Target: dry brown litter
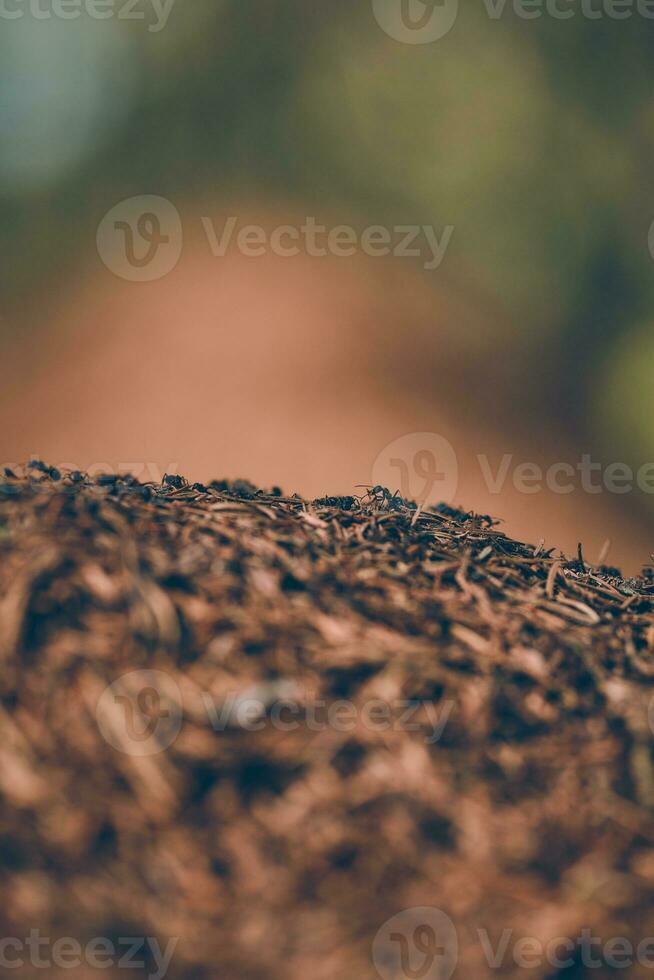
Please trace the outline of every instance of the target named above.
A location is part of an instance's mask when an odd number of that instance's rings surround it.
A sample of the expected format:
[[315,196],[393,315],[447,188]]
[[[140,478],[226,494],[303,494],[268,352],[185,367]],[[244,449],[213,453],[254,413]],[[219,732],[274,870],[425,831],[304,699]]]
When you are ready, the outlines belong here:
[[[605,941],[621,936],[636,946],[654,933],[654,775],[651,697],[654,693],[654,574],[626,580],[614,569],[509,539],[490,518],[442,507],[426,512],[375,487],[359,496],[311,501],[260,490],[245,481],[190,485],[177,475],[147,486],[125,477],[60,473],[37,461],[23,473],[0,477],[0,936],[97,937],[178,939],[167,974],[172,980],[366,980],[381,976],[370,947],[383,922],[404,909],[426,906],[442,909],[457,927],[459,954],[456,977],[613,977],[611,967],[587,968],[578,949],[559,972],[547,963],[520,970],[510,952],[518,938],[578,937],[585,928]],[[500,967],[489,966],[479,930],[497,945],[506,929],[512,942]],[[129,679],[154,670],[164,683],[141,698]],[[127,713],[136,704],[153,723],[131,741]],[[49,976],[114,976],[81,967],[49,972]],[[654,976],[654,968],[637,963],[622,976]],[[162,740],[161,751],[138,751],[150,737]],[[106,711],[106,690],[123,692]],[[26,964],[19,976],[44,976]],[[153,964],[129,976],[154,975]]]

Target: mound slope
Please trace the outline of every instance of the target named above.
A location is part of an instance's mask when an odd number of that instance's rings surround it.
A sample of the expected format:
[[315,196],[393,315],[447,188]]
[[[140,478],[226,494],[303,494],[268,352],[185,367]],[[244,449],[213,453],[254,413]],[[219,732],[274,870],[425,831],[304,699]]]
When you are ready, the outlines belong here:
[[[167,977],[275,980],[423,977],[492,977],[610,977],[617,936],[634,948],[629,977],[652,976],[651,910],[654,897],[654,779],[650,698],[654,692],[654,577],[648,568],[636,579],[510,539],[488,518],[443,507],[426,513],[375,488],[362,497],[309,500],[258,490],[243,480],[202,486],[171,476],[155,487],[124,477],[60,474],[39,463],[21,477],[8,473],[0,482],[0,852],[4,897],[0,910],[3,937],[74,937],[82,945],[103,936],[118,950],[123,937],[156,937],[162,948],[177,939]],[[430,936],[428,907],[440,910],[455,927],[433,948],[418,941]],[[583,930],[602,941],[591,948],[601,965],[588,966]],[[540,956],[537,950],[558,936],[570,941]],[[532,937],[526,972],[518,941]],[[488,961],[508,931],[498,966]],[[86,976],[87,961],[61,976]],[[383,924],[406,909],[394,932]],[[156,975],[151,951],[142,975]],[[32,976],[26,952],[22,976]]]

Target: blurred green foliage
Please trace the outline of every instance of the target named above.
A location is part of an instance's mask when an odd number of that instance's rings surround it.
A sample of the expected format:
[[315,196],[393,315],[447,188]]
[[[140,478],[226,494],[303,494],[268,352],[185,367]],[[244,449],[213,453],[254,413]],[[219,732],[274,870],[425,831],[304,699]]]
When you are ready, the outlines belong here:
[[654,23],[635,16],[628,20],[522,20],[507,11],[499,21],[490,19],[481,0],[462,7],[455,29],[435,44],[409,46],[390,39],[377,25],[369,2],[274,0],[259,5],[236,0],[178,0],[164,31],[151,34],[141,22],[100,21],[81,24],[0,20],[0,159],[3,262],[0,274],[5,305],[23,304],[32,293],[74,275],[91,250],[98,221],[110,206],[131,194],[221,195],[244,190],[274,198],[295,198],[315,214],[329,206],[354,221],[453,224],[456,230],[446,266],[431,276],[454,275],[461,288],[490,295],[506,312],[507,334],[479,340],[519,351],[526,382],[547,409],[615,433],[637,455],[647,456],[654,440],[652,328],[654,262],[648,248],[648,231],[654,216],[653,172],[654,148]]

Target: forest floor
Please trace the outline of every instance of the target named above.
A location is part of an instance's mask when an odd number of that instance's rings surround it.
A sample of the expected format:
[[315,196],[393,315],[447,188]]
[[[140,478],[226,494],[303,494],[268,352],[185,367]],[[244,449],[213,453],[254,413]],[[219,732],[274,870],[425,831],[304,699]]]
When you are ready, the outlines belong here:
[[[81,965],[61,967],[62,976],[92,976],[88,944],[100,937],[123,956],[126,937],[143,937],[144,976],[205,980],[382,980],[505,977],[589,977],[654,975],[654,701],[654,572],[625,580],[617,570],[509,539],[490,518],[442,507],[425,512],[377,487],[356,496],[314,500],[259,490],[246,481],[191,485],[176,475],[146,486],[126,477],[60,473],[37,462],[23,474],[0,477],[0,867],[2,937],[74,937],[82,950]],[[41,974],[26,952],[22,977]],[[104,976],[123,975],[109,955]]]

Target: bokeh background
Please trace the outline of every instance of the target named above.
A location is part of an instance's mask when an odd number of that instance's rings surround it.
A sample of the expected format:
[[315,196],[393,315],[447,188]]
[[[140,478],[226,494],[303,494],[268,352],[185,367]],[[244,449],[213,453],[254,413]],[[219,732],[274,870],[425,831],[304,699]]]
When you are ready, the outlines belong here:
[[[406,433],[443,434],[456,449],[459,473],[455,504],[501,517],[512,534],[575,551],[579,540],[592,561],[610,538],[608,561],[635,571],[654,551],[652,495],[517,493],[509,481],[499,495],[488,492],[475,457],[486,453],[496,470],[506,452],[517,462],[577,462],[583,452],[602,462],[624,461],[636,468],[654,458],[654,265],[647,241],[654,214],[654,24],[635,12],[627,19],[571,17],[524,20],[507,9],[493,20],[481,1],[462,6],[454,28],[436,43],[410,46],[383,32],[369,2],[293,0],[176,0],[163,30],[150,30],[157,19],[149,0],[140,0],[144,20],[0,17],[0,292],[0,459],[10,465],[38,455],[57,465],[133,467],[144,476],[177,469],[194,480],[238,476],[308,494],[345,493],[372,481],[375,460],[386,445]],[[442,266],[429,272],[411,258],[246,256],[232,248],[223,259],[211,254],[200,218],[209,216],[219,229],[230,214],[242,224],[301,224],[309,214],[326,225],[453,225],[455,230]],[[97,252],[96,231],[105,214],[122,200],[139,195],[161,195],[175,204],[183,223],[183,254],[173,272],[153,282],[130,282],[108,269]]]

